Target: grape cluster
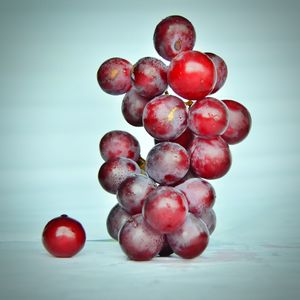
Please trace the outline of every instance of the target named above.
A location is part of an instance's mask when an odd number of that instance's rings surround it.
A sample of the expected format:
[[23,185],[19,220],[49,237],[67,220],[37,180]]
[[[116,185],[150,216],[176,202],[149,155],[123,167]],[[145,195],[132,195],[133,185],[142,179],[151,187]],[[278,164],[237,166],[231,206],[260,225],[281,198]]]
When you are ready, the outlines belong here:
[[157,24],[153,38],[155,48],[162,59],[151,57],[143,57],[133,64],[125,59],[117,57],[111,58],[103,62],[97,71],[97,80],[102,90],[111,95],[123,95],[122,112],[125,120],[133,126],[143,126],[145,130],[154,140],[154,145],[144,160],[140,155],[141,150],[138,140],[130,133],[120,130],[110,131],[101,138],[99,148],[104,162],[98,173],[98,180],[105,191],[116,195],[118,202],[111,210],[107,219],[107,229],[110,236],[118,241],[125,254],[132,260],[149,260],[158,255],[168,256],[174,253],[183,258],[193,258],[201,254],[208,245],[210,235],[215,229],[216,217],[213,207],[216,196],[214,188],[208,180],[222,177],[229,171],[232,159],[229,144],[239,143],[248,135],[251,125],[251,117],[247,109],[240,103],[234,100],[220,100],[211,96],[224,85],[227,75],[227,67],[225,61],[219,56],[213,53],[194,50],[196,35],[194,27],[190,21],[181,16],[174,15],[166,18]]

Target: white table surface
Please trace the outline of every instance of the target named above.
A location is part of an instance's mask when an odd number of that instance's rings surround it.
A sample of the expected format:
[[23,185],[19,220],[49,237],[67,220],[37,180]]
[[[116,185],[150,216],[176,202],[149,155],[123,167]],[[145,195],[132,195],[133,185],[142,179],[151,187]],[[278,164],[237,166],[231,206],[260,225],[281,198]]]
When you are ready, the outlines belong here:
[[117,242],[108,240],[87,242],[84,249],[76,256],[70,259],[54,258],[47,253],[40,242],[0,242],[0,280],[1,300],[20,299],[128,299],[132,300],[139,299],[173,299],[265,299],[299,299],[300,294],[299,279],[299,247],[292,247],[281,245],[252,245],[224,243],[211,239],[209,246],[201,256],[191,260],[182,259],[175,255],[167,258],[156,258],[148,262],[136,262],[128,260],[121,250]]

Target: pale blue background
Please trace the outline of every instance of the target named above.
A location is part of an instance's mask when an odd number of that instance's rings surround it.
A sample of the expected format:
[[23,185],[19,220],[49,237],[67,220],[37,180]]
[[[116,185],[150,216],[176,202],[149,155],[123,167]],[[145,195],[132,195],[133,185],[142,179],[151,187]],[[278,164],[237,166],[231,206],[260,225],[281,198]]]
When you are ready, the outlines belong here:
[[188,18],[196,27],[197,39],[195,50],[216,52],[226,60],[229,70],[229,77],[223,89],[216,94],[219,99],[229,98],[242,102],[250,110],[253,120],[252,132],[244,143],[232,147],[234,165],[227,176],[212,183],[216,188],[217,198],[215,206],[218,222],[213,239],[220,241],[240,242],[282,245],[299,245],[299,165],[299,124],[299,49],[300,6],[298,1],[161,1],[108,1],[12,1],[0,1],[0,134],[1,138],[0,157],[0,190],[1,196],[0,241],[39,241],[44,226],[49,219],[65,213],[81,221],[86,229],[88,239],[103,239],[108,237],[105,226],[106,217],[110,209],[116,202],[115,197],[103,191],[97,182],[97,172],[102,162],[98,150],[98,143],[102,135],[113,129],[122,129],[133,133],[141,142],[144,157],[152,145],[152,140],[142,128],[137,129],[127,124],[123,119],[120,108],[122,97],[108,95],[101,91],[96,82],[96,73],[99,66],[106,59],[115,56],[124,57],[133,63],[143,56],[158,56],[153,48],[152,37],[156,24],[167,15],[179,14]]

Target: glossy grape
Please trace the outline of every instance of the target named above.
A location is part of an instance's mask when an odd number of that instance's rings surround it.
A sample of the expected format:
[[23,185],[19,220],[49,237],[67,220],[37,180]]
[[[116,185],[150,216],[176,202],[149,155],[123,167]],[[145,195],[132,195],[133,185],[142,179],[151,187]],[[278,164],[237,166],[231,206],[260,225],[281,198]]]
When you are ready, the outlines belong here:
[[167,67],[161,60],[151,57],[144,57],[139,60],[133,67],[131,75],[132,83],[138,94],[146,98],[150,99],[162,94],[167,88]]
[[136,162],[130,159],[122,157],[116,157],[118,158],[111,159],[105,162],[100,168],[98,174],[98,179],[103,189],[112,194],[116,194],[120,184],[129,176],[136,174],[140,174],[141,172],[140,168]]
[[85,231],[81,223],[74,219],[64,214],[59,217],[53,219],[48,222],[45,227],[42,234],[42,241],[44,246],[49,253],[56,257],[65,257],[63,258],[71,257],[75,255],[84,247],[86,239]]
[[169,66],[168,71],[168,83],[175,93],[184,98],[190,100],[201,100],[211,92],[215,84],[216,78],[216,72],[215,67],[211,59],[206,55],[198,51],[194,51],[186,51],[179,54],[174,58],[172,60]]
[[149,152],[146,158],[146,171],[151,178],[158,183],[165,185],[170,185],[177,182],[185,176],[189,169],[190,163],[189,156],[187,150],[180,145],[175,143],[169,142],[161,142],[153,147]]
[[188,210],[188,206],[186,198],[182,192],[172,187],[160,186],[149,194],[148,195],[144,203],[143,210],[143,215],[146,221],[150,226],[156,230],[161,233],[168,233],[173,232],[179,228],[185,221]]
[[144,175],[140,174],[138,175],[130,176],[123,181],[120,185],[117,192],[117,198],[120,204],[128,213],[132,215],[136,214],[141,213],[144,201],[148,194],[152,191],[156,189],[156,185],[150,178]]
[[208,244],[209,240],[209,233],[207,228],[205,224],[202,220],[197,218],[192,214],[188,213],[186,220],[182,226],[176,231],[167,235],[167,238],[170,246],[174,252],[176,254],[183,258],[189,259],[194,258],[200,255],[206,248]]
[[175,16],[170,16],[162,20],[156,27],[154,33],[153,39],[155,48],[159,55],[166,59],[170,61],[175,56],[183,51],[192,50],[194,46],[195,42],[196,36],[195,30],[191,22],[182,16],[174,15]]
[[120,95],[126,93],[131,87],[131,78],[130,76],[132,68],[132,64],[128,61],[122,58],[116,57],[109,59],[102,63],[98,70],[97,75],[97,79],[99,84],[103,91],[109,94],[114,95]]
[[185,131],[187,127],[187,114],[185,105],[183,101],[179,98],[175,96],[167,95],[162,95],[148,102],[144,109],[143,116],[143,123],[144,127],[148,133],[152,136],[157,139],[167,141],[165,140],[175,139],[181,135]]
[[119,233],[119,241],[121,248],[130,260],[143,261],[149,260],[153,258],[158,254],[162,247],[164,239],[163,235],[159,233],[152,228],[146,223],[141,214],[133,216],[124,224]]
[[231,155],[229,147],[227,143],[220,137],[208,139],[201,138],[195,138],[193,142],[190,147],[191,159],[191,168],[194,173],[200,177],[207,179],[214,179],[219,178],[223,176],[229,171],[231,164]]
[[220,135],[225,132],[229,122],[229,115],[228,110],[225,104],[217,99],[210,97],[206,97],[200,101],[196,101],[191,107],[189,111],[188,118],[188,126],[193,133],[199,136],[207,138],[214,137]]
[[140,146],[138,140],[134,136],[129,133],[125,131],[118,130],[114,130],[107,133],[101,138],[99,145],[100,153],[103,159],[106,161],[113,158],[122,157],[128,158],[137,161],[140,156]]
[[232,100],[223,100],[229,111],[229,124],[226,130],[222,135],[222,138],[229,144],[236,144],[244,140],[248,135],[250,131],[252,121],[251,116],[247,108],[240,103],[236,101]]
[[109,234],[113,239],[118,240],[118,234],[121,228],[130,217],[131,215],[127,212],[118,204],[116,204],[111,210],[108,215],[106,223],[107,230]]

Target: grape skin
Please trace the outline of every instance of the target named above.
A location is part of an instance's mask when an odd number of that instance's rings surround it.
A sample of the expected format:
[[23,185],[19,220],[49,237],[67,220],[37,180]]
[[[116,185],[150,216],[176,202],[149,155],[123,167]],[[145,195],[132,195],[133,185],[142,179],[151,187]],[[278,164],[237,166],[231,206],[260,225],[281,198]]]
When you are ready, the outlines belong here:
[[118,158],[111,159],[105,162],[100,168],[98,174],[98,178],[99,182],[103,188],[103,189],[112,194],[116,194],[120,184],[129,176],[136,174],[140,174],[141,172],[140,168],[136,162],[130,159],[122,157],[116,157]]
[[212,90],[215,84],[216,80],[216,72],[215,67],[213,63],[209,57],[203,53],[197,51],[189,50],[181,53],[174,57],[171,62],[168,69],[168,82],[173,91],[180,96],[188,100],[200,100],[207,96]]
[[153,228],[159,232],[163,234],[173,232],[179,228],[184,222],[188,211],[188,206],[186,198],[182,192],[172,187],[164,186],[160,186],[149,194],[148,195],[144,203],[142,214],[148,224]]
[[114,130],[106,133],[101,139],[99,145],[100,154],[105,161],[115,158],[120,157],[125,157],[137,161],[140,156],[140,146],[138,140],[134,136],[129,133],[125,131],[118,130]]
[[174,253],[185,259],[191,259],[195,257],[200,255],[206,248],[208,244],[209,240],[209,233],[207,228],[204,222],[200,219],[196,218],[193,214],[189,213],[183,225],[176,231],[167,235],[168,242]]
[[146,261],[151,259],[155,257],[159,253],[162,248],[164,239],[163,235],[159,233],[152,228],[146,223],[141,214],[139,214],[131,217],[122,227],[119,233],[118,239],[122,250],[126,254],[129,259],[137,261]]
[[225,175],[229,170],[231,166],[232,161],[231,154],[228,144],[219,136],[214,138],[209,139],[199,138],[201,137],[195,138],[190,147],[189,151],[191,154],[191,169],[196,175],[205,179],[216,179],[221,177]]
[[229,111],[229,124],[226,130],[222,135],[222,138],[229,144],[235,144],[239,143],[245,139],[248,135],[250,131],[251,127],[251,116],[247,108],[240,103],[236,101],[232,100],[223,100]]
[[200,178],[191,178],[176,186],[176,188],[182,191],[185,195],[187,199],[188,203],[189,211],[192,213],[199,215],[207,209],[212,207],[215,202],[215,191],[213,187],[209,182],[204,180]]
[[149,101],[149,99],[142,96],[138,94],[134,88],[133,88],[128,92],[126,93],[122,101],[121,110],[124,118],[130,125],[138,127],[144,126],[143,125],[142,117],[144,109],[146,105]]
[[166,18],[159,22],[156,27],[154,33],[153,40],[155,48],[159,55],[169,61],[178,54],[184,51],[192,50],[195,44],[196,36],[195,30],[191,22],[185,18],[177,15],[173,15]]
[[146,158],[146,171],[151,178],[158,183],[164,185],[169,185],[173,184],[177,182],[185,176],[189,169],[190,163],[190,159],[187,150],[180,145],[175,143],[169,142],[161,142],[153,147],[149,152]]
[[132,64],[128,61],[122,58],[114,57],[109,59],[102,63],[97,72],[97,79],[100,86],[102,90],[109,94],[114,95],[120,95],[126,93],[131,87],[131,80],[130,75],[132,68]]
[[156,189],[155,183],[148,177],[139,173],[138,175],[134,175],[127,178],[121,183],[118,189],[117,194],[117,199],[120,204],[128,213],[132,215],[137,214],[142,212],[143,202],[144,204],[145,199],[150,192]]
[[207,138],[211,138],[220,135],[225,132],[228,126],[229,122],[229,113],[227,108],[225,104],[221,101],[215,98],[211,97],[206,97],[200,101],[196,101],[191,107],[189,111],[188,118],[188,126],[193,133],[199,136]]
[[137,92],[137,93],[146,98],[150,99],[162,94],[166,90],[168,85],[167,80],[167,67],[161,60],[151,57],[144,57],[139,60],[133,67],[131,75],[132,84]]
[[199,214],[195,214],[195,216],[201,219],[206,225],[209,231],[210,235],[213,233],[216,227],[216,216],[215,211],[211,208],[207,208],[209,209],[206,209]]
[[111,210],[108,215],[106,223],[107,230],[109,234],[113,239],[118,240],[118,235],[119,231],[121,228],[130,217],[130,214],[123,209],[119,204],[116,204]]
[[214,64],[217,73],[216,78],[217,76],[216,82],[213,89],[210,93],[210,94],[214,94],[215,93],[222,88],[227,78],[228,71],[227,66],[224,60],[219,56],[213,53],[207,52],[204,53],[211,59]]
[[185,105],[183,101],[179,98],[175,96],[168,95],[164,95],[155,98],[148,102],[144,109],[143,114],[143,124],[145,129],[150,135],[159,140],[166,141],[166,140],[175,139],[181,135],[185,131],[187,127],[187,114]]

